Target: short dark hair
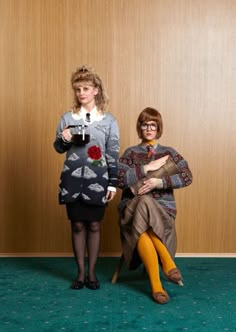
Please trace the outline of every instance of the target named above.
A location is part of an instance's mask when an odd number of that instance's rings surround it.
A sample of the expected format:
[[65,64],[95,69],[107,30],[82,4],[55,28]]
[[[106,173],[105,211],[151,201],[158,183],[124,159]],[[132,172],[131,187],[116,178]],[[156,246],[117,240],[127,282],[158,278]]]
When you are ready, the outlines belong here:
[[141,125],[143,123],[148,121],[152,121],[156,122],[157,126],[157,135],[156,137],[157,139],[161,137],[163,130],[163,123],[161,115],[159,111],[153,108],[149,107],[147,107],[140,113],[138,118],[137,121],[136,128],[139,138],[143,138],[142,134]]

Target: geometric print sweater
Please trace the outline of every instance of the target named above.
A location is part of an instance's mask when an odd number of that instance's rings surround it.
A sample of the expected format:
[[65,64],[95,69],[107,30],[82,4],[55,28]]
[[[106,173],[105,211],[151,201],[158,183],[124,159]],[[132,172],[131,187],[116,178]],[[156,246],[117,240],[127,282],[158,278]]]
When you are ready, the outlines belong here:
[[[101,115],[90,124],[86,122],[83,118],[76,119],[73,115],[71,111],[67,111],[61,118],[57,128],[54,146],[55,150],[59,153],[66,153],[66,155],[60,179],[59,188],[59,203],[64,204],[81,199],[88,205],[93,205],[106,206],[106,194],[108,186],[117,187],[117,178],[119,151],[119,131],[117,121],[111,113],[107,112]],[[87,144],[81,145],[77,145],[73,143],[68,143],[63,141],[61,135],[65,127],[76,125],[87,125],[87,132],[90,136],[90,140]]]
[[162,176],[163,188],[161,189],[155,189],[147,194],[157,200],[169,215],[175,218],[177,213],[174,193],[174,189],[182,188],[191,184],[192,182],[192,175],[187,162],[180,154],[171,147],[167,147],[157,144],[154,148],[155,152],[150,159],[147,149],[147,145],[142,144],[141,144],[128,148],[120,158],[118,166],[118,187],[123,190],[121,201],[119,207],[121,214],[126,205],[128,200],[134,197],[129,187],[133,185],[138,181],[145,177],[143,166],[153,160],[155,160],[167,155],[174,161],[179,171],[177,174],[169,176]]

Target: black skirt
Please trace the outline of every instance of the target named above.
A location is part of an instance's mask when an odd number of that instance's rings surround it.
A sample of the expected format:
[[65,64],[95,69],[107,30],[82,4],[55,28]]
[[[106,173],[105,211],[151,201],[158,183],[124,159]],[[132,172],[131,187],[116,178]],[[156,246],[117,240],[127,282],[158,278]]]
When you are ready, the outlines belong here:
[[104,217],[105,211],[106,206],[90,205],[87,204],[82,201],[83,200],[79,200],[74,202],[66,204],[67,215],[69,220],[72,222],[76,222],[81,221],[83,222],[102,221],[103,217]]

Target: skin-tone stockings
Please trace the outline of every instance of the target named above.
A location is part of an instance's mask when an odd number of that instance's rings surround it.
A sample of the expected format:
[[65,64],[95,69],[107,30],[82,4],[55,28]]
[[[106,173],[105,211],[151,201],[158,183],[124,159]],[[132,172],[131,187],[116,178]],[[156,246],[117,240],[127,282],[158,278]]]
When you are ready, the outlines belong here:
[[86,274],[85,265],[85,261],[86,247],[87,245],[88,261],[88,278],[92,281],[96,281],[96,275],[95,271],[96,263],[99,251],[100,241],[100,222],[95,221],[87,224],[82,222],[75,222],[71,223],[72,237],[72,242],[73,250],[78,270],[77,280],[84,282]]

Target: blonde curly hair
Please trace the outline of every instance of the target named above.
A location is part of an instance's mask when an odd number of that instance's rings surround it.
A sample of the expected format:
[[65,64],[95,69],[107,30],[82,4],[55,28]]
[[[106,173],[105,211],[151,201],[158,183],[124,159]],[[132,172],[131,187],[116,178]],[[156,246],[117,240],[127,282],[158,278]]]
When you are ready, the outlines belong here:
[[[95,103],[98,109],[104,112],[108,109],[109,98],[106,92],[106,90],[100,77],[99,76],[92,67],[86,65],[82,65],[73,72],[71,76],[71,82],[73,90],[75,91],[75,84],[79,82],[87,82],[92,83],[93,86],[98,89],[98,93],[95,97]],[[74,94],[74,102],[73,111],[77,111],[77,109],[81,107],[81,105],[76,96],[76,94]]]

